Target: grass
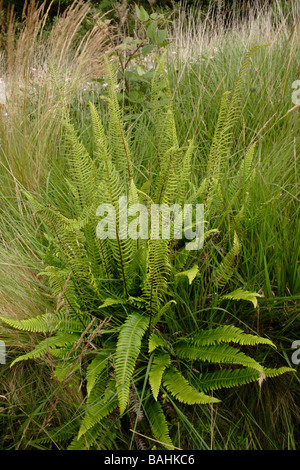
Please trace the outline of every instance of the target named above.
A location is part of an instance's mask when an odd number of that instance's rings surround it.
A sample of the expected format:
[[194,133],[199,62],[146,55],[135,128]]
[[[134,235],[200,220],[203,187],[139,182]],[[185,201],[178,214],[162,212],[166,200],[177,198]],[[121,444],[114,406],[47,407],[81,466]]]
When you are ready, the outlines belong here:
[[[173,90],[178,134],[182,144],[193,136],[197,148],[193,164],[193,176],[196,185],[202,179],[215,126],[222,93],[233,88],[244,55],[252,46],[263,45],[253,56],[252,65],[243,89],[244,98],[240,121],[236,127],[232,150],[222,181],[224,201],[210,227],[219,229],[198,255],[202,276],[195,287],[181,281],[173,294],[177,304],[175,316],[169,319],[174,334],[179,331],[192,332],[197,323],[206,327],[230,322],[271,339],[278,346],[267,359],[274,366],[291,365],[291,343],[299,338],[299,311],[300,287],[299,264],[299,107],[292,103],[292,83],[299,78],[299,3],[292,1],[284,12],[279,1],[264,9],[253,8],[243,21],[232,12],[232,26],[228,29],[209,11],[204,20],[195,14],[188,16],[178,14],[169,33],[173,40],[169,48],[168,76]],[[2,54],[1,70],[10,93],[0,121],[0,313],[20,319],[41,314],[54,307],[45,280],[37,275],[43,268],[42,256],[47,250],[42,241],[39,224],[23,197],[23,188],[39,195],[68,212],[70,204],[67,194],[67,185],[63,178],[67,164],[61,120],[65,107],[70,111],[83,139],[89,147],[91,129],[88,110],[88,100],[93,100],[105,118],[105,106],[99,96],[104,90],[98,82],[89,81],[102,76],[102,58],[107,54],[107,25],[96,26],[82,37],[77,34],[90,9],[82,2],[78,2],[47,33],[43,32],[48,12],[31,8],[28,12],[28,20],[18,36],[14,36],[14,18],[9,22],[7,48]],[[260,389],[257,383],[222,394],[222,404],[217,407],[179,407],[166,395],[165,408],[177,448],[188,449],[296,449],[299,445],[299,375],[290,374],[265,382]],[[9,370],[9,361],[24,350],[29,351],[37,339],[32,335],[1,328],[1,334],[8,346],[8,365],[0,365],[0,426],[1,432],[0,447],[4,449],[65,448],[79,419],[84,399],[84,386],[77,380],[62,384],[52,377],[52,360],[21,364]],[[220,259],[218,240],[223,239],[226,250],[233,232],[230,215],[239,211],[245,205],[248,217],[239,233],[243,249],[237,273],[228,286],[229,291],[241,286],[261,294],[258,309],[245,302],[220,301],[211,281],[211,259]],[[155,148],[148,99],[145,94],[145,106],[125,105],[124,109],[128,130],[137,144],[133,150],[137,181],[151,180],[156,174]],[[253,141],[257,142],[253,167],[254,183],[246,190],[243,186],[237,198],[232,181],[233,175],[246,150]],[[119,449],[135,448],[136,442],[128,428],[117,418],[112,428],[107,430],[107,448]],[[264,349],[258,353],[266,359]]]

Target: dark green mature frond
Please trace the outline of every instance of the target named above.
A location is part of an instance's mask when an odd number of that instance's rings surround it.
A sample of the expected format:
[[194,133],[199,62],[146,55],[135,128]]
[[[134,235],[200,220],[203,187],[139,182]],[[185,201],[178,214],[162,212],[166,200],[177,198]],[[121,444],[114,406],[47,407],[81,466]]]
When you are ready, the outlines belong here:
[[168,450],[173,450],[174,446],[170,438],[168,426],[162,407],[159,402],[153,400],[150,396],[146,404],[145,408],[147,415],[148,420],[150,424],[151,429],[155,438],[158,442],[160,444]]
[[141,344],[142,338],[149,324],[149,317],[136,313],[132,313],[121,327],[118,339],[115,357],[115,364],[117,384],[116,387],[117,388],[120,413],[121,415],[125,410],[128,402],[130,383],[131,379],[141,348]]
[[101,423],[101,420],[111,413],[118,405],[117,394],[115,385],[115,381],[112,380],[107,383],[106,373],[103,379],[98,381],[94,386],[90,394],[87,399],[86,406],[86,412],[81,424],[80,429],[78,435],[78,440],[90,429],[97,424]]
[[197,384],[202,391],[205,392],[211,390],[215,390],[223,388],[229,388],[246,384],[258,380],[260,376],[260,372],[254,369],[248,367],[241,369],[226,369],[213,372],[209,373],[201,374],[197,380]]
[[216,403],[221,401],[217,399],[204,394],[203,392],[199,392],[183,377],[179,371],[172,367],[166,370],[163,377],[163,384],[166,388],[166,389],[172,393],[172,395],[180,401],[187,404],[207,404]]

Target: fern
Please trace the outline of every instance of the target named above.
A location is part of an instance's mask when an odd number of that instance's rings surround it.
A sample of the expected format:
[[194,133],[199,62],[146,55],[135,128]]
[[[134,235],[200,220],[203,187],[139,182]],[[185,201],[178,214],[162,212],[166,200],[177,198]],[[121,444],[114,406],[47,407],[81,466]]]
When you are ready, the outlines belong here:
[[126,408],[128,402],[130,382],[136,363],[136,361],[140,352],[142,338],[149,323],[149,318],[145,316],[136,313],[132,313],[121,328],[119,333],[115,357],[115,361],[118,397],[119,402],[120,414],[123,414]]
[[228,294],[222,296],[220,300],[230,299],[231,300],[244,300],[252,302],[253,306],[256,308],[258,304],[257,297],[261,297],[261,295],[257,293],[244,290],[240,288]]
[[236,364],[241,365],[255,369],[260,372],[264,369],[259,363],[252,358],[248,356],[244,353],[231,346],[220,344],[202,347],[200,346],[192,346],[184,344],[178,344],[176,347],[176,353],[180,358],[187,359],[198,360],[204,362],[215,363]]
[[104,381],[99,381],[93,388],[90,394],[87,399],[86,408],[86,412],[81,424],[78,435],[78,440],[89,430],[101,422],[101,420],[111,413],[117,406],[117,395],[114,381],[109,381],[106,387]]
[[201,404],[216,403],[220,401],[215,398],[208,396],[201,392],[199,392],[183,377],[179,371],[172,367],[168,369],[164,374],[163,379],[163,383],[166,388],[175,398],[184,403],[192,405],[193,404]]
[[150,371],[149,372],[149,381],[151,388],[153,396],[156,401],[158,396],[158,395],[161,384],[163,374],[166,367],[170,365],[171,361],[169,354],[161,353],[160,354],[156,354],[153,360]]
[[49,352],[53,355],[55,355],[57,351],[64,350],[64,346],[74,344],[76,340],[78,340],[80,336],[70,333],[58,333],[57,335],[46,339],[41,341],[36,347],[36,348],[24,355],[19,356],[11,363],[11,367],[18,362],[30,359],[36,359],[41,357],[45,355]]
[[160,444],[168,450],[173,450],[174,446],[170,438],[169,433],[168,426],[162,407],[159,402],[155,401],[150,397],[147,401],[146,405],[147,415],[148,420],[150,424],[151,429],[155,438],[158,442]]
[[17,329],[21,331],[36,332],[40,332],[47,333],[52,332],[59,326],[60,322],[51,314],[45,314],[40,316],[23,320],[17,320],[2,316],[0,316],[0,321],[6,324],[10,327]]
[[235,231],[234,236],[233,245],[232,247],[219,265],[215,271],[215,278],[218,286],[221,287],[227,284],[230,279],[234,273],[235,269],[235,259],[238,255],[240,251],[240,242]]
[[200,332],[195,334],[192,339],[192,343],[198,346],[208,346],[221,343],[222,342],[226,343],[233,342],[238,344],[245,345],[267,344],[274,347],[276,346],[267,338],[260,337],[256,335],[245,334],[242,330],[232,325],[225,325],[209,330],[204,330]]

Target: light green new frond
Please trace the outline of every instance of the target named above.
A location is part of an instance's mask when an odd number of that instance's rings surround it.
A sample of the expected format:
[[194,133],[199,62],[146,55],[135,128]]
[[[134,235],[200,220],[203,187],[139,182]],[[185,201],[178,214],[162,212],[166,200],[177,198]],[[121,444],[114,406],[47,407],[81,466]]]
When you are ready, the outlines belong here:
[[204,330],[199,332],[194,335],[191,341],[197,346],[209,346],[221,343],[228,343],[232,342],[237,344],[246,345],[268,344],[269,345],[275,347],[275,345],[269,339],[245,333],[240,329],[232,325],[225,325],[209,330]]
[[252,368],[262,372],[263,368],[257,361],[235,348],[226,344],[219,344],[208,346],[201,346],[191,345],[180,343],[176,346],[176,349],[174,348],[178,357],[185,359],[197,360],[212,363],[216,363],[237,364]]
[[157,180],[156,185],[156,191],[153,199],[156,204],[172,204],[176,202],[177,197],[177,193],[180,180],[179,175],[179,167],[182,160],[183,150],[182,148],[170,147],[165,153],[161,159],[160,170]]
[[167,450],[173,450],[174,448],[173,444],[170,438],[169,433],[168,425],[160,403],[155,401],[150,397],[147,401],[145,409],[146,411],[148,420],[150,424],[151,429],[155,438],[158,442],[158,443],[163,445]]
[[239,254],[240,250],[240,241],[235,231],[234,233],[234,238],[232,247],[219,265],[215,271],[215,278],[219,287],[225,286],[230,279],[234,273],[235,269],[235,257]]
[[157,353],[154,358],[149,372],[149,381],[152,391],[154,399],[157,400],[158,395],[161,384],[163,374],[166,367],[170,365],[171,361],[169,354],[163,353]]
[[99,351],[101,352],[97,352],[96,356],[91,362],[88,366],[87,369],[86,377],[87,383],[86,387],[87,391],[87,395],[89,396],[99,375],[105,367],[106,367],[109,356],[110,353]]
[[135,368],[136,362],[140,352],[142,338],[149,324],[149,317],[144,316],[137,313],[132,313],[121,327],[118,339],[115,357],[115,364],[119,405],[121,416],[124,412],[128,403],[130,382]]
[[193,268],[188,269],[188,270],[177,273],[176,273],[175,277],[187,277],[190,285],[191,285],[197,275],[199,271],[199,268],[197,264],[195,264],[191,267]]
[[187,404],[207,404],[216,403],[221,401],[217,399],[204,394],[203,392],[199,392],[183,377],[179,371],[172,367],[166,370],[163,377],[163,384],[172,395],[180,401]]
[[160,336],[156,333],[152,333],[149,338],[148,345],[149,354],[159,347],[164,347],[165,345],[165,343],[161,336]]
[[256,308],[258,304],[257,298],[262,296],[261,295],[255,292],[246,291],[241,288],[238,289],[228,294],[224,295],[219,299],[222,300],[228,299],[233,300],[244,300],[252,302],[253,306]]

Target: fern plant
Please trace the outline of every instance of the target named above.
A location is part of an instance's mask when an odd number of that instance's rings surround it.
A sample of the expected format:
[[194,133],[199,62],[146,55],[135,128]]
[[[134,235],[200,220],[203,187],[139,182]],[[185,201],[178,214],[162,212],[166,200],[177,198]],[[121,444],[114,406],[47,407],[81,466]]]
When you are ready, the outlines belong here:
[[[239,348],[259,345],[275,347],[269,339],[245,333],[235,326],[227,325],[203,330],[200,324],[193,333],[172,335],[165,318],[171,316],[175,301],[172,297],[172,289],[186,277],[190,285],[196,282],[201,273],[191,254],[184,250],[181,242],[160,238],[129,238],[122,230],[122,212],[118,212],[120,198],[126,195],[129,210],[134,204],[144,204],[150,212],[152,204],[181,204],[193,201],[207,202],[208,210],[215,211],[213,193],[218,190],[221,169],[230,150],[231,131],[235,121],[240,81],[231,101],[227,92],[224,96],[207,169],[207,176],[199,188],[194,188],[191,177],[193,141],[186,147],[180,147],[176,131],[171,91],[164,68],[164,58],[160,58],[154,74],[151,89],[154,131],[159,171],[155,181],[149,185],[137,186],[134,177],[134,162],[129,141],[125,131],[116,95],[116,74],[112,66],[107,65],[109,125],[105,128],[94,105],[90,103],[90,109],[94,140],[94,154],[90,156],[70,121],[66,119],[65,127],[70,146],[67,180],[73,207],[69,214],[64,214],[57,208],[27,194],[28,199],[48,234],[51,250],[45,255],[46,267],[40,275],[45,277],[57,302],[52,311],[37,317],[24,320],[1,317],[1,322],[11,328],[32,332],[41,338],[35,349],[15,359],[11,364],[30,359],[42,360],[43,356],[50,354],[57,361],[54,373],[57,380],[66,382],[75,374],[83,377],[86,385],[85,411],[77,434],[70,442],[69,449],[97,448],[104,448],[108,430],[118,413],[126,424],[126,416],[130,416],[130,426],[157,440],[159,446],[172,450],[171,430],[164,409],[162,393],[186,405],[211,405],[221,401],[207,392],[263,380],[293,370],[288,368],[267,368]],[[240,250],[240,241],[235,231],[232,246],[221,262],[215,265],[213,272],[217,287],[225,286],[235,271],[234,260]],[[97,209],[101,204],[110,204],[115,210],[116,239],[97,237],[99,218]],[[238,178],[247,178],[253,153],[251,149],[246,155],[238,173]],[[255,293],[237,290],[227,298],[257,301]]]

